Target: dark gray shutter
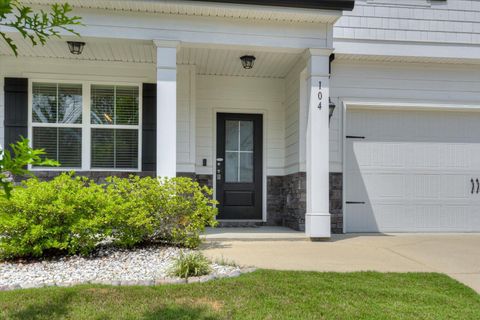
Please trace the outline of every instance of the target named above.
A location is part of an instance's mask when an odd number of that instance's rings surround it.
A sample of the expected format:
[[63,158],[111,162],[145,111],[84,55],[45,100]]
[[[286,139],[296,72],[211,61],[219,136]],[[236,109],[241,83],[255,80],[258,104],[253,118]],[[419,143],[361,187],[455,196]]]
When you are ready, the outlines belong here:
[[152,172],[156,171],[156,100],[157,84],[151,84],[143,83],[143,89],[142,124],[142,172]]
[[24,78],[5,78],[4,87],[5,98],[4,129],[4,139],[5,137],[4,145],[9,149],[9,145],[18,141],[19,141],[21,136],[28,138],[28,79]]

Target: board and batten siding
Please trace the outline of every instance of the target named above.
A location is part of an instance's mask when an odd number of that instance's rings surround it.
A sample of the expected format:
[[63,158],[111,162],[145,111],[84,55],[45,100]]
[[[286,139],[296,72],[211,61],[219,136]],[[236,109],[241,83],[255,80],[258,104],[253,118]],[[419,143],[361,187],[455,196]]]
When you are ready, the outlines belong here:
[[342,125],[343,113],[342,101],[360,101],[402,103],[425,103],[443,105],[447,104],[454,107],[461,104],[477,106],[480,108],[480,65],[475,65],[420,63],[403,63],[343,60],[337,59],[333,65],[333,74],[331,80],[331,97],[337,104],[335,115],[331,123],[331,128],[338,128],[339,132],[331,143],[331,149],[338,149],[339,151],[334,158],[331,158],[331,167],[341,170],[343,153]]
[[[246,113],[264,113],[265,150],[264,159],[266,163],[266,175],[284,175],[285,146],[284,109],[284,79],[277,79],[219,76],[197,75],[196,87],[196,158],[196,173],[201,174],[213,174],[213,167],[216,157],[214,150],[216,112]],[[202,166],[203,159],[207,159],[207,167]]]
[[446,1],[434,0],[357,0],[353,12],[345,11],[339,21],[334,26],[334,39],[376,40],[403,41],[421,41],[449,43],[476,44],[480,43],[480,0],[450,0]]
[[[52,59],[46,58],[0,57],[0,145],[4,145],[4,93],[3,86],[5,77],[21,77],[33,79],[51,80],[53,83],[57,80],[92,81],[119,83],[123,82],[134,83],[156,83],[156,68],[155,64],[116,62],[105,62]],[[194,132],[193,119],[190,114],[195,105],[191,93],[194,89],[194,66],[178,66],[178,73],[177,130],[178,137],[177,142],[177,171],[182,172],[194,172],[194,156],[191,152],[195,150],[191,143]]]

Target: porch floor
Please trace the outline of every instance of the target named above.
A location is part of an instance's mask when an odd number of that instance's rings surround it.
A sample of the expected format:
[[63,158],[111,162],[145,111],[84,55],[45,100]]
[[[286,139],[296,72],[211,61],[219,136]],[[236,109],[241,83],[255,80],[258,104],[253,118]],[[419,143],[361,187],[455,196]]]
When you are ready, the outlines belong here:
[[249,227],[245,228],[208,228],[203,236],[206,241],[263,241],[304,241],[308,240],[304,232],[297,231],[283,227]]

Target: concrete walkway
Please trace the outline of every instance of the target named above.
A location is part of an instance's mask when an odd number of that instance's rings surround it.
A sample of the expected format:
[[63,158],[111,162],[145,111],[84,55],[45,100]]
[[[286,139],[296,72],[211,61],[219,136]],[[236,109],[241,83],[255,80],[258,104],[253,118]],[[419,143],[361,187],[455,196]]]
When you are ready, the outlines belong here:
[[444,273],[469,286],[480,293],[480,234],[397,234],[381,235],[377,234],[369,235],[334,235],[330,241],[322,242],[312,242],[305,238],[304,234],[281,228],[246,228],[244,229],[228,229],[208,230],[206,237],[206,241],[202,248],[205,254],[212,258],[223,258],[243,265],[280,270],[292,270],[338,272],[371,271],[388,272],[433,272]]

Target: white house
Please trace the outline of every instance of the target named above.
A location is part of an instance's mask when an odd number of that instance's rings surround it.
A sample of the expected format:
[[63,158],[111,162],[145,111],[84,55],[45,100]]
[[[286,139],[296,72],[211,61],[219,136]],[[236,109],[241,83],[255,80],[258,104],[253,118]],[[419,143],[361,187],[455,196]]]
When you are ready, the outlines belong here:
[[[480,232],[480,2],[473,0],[339,0],[266,1],[248,0],[157,1],[153,0],[69,0],[86,26],[76,28],[83,37],[67,37],[51,41],[45,46],[34,47],[10,30],[20,49],[19,57],[14,57],[5,43],[0,42],[0,121],[0,145],[12,143],[21,135],[28,136],[36,148],[45,148],[50,158],[59,159],[65,171],[72,169],[95,178],[132,173],[163,176],[189,176],[214,188],[220,211],[219,220],[232,225],[255,224],[284,225],[304,231],[312,238],[328,238],[334,232]],[[42,7],[57,1],[47,0],[21,0],[35,7]],[[59,173],[51,169],[33,168],[43,178]],[[84,48],[80,55],[73,49]]]

